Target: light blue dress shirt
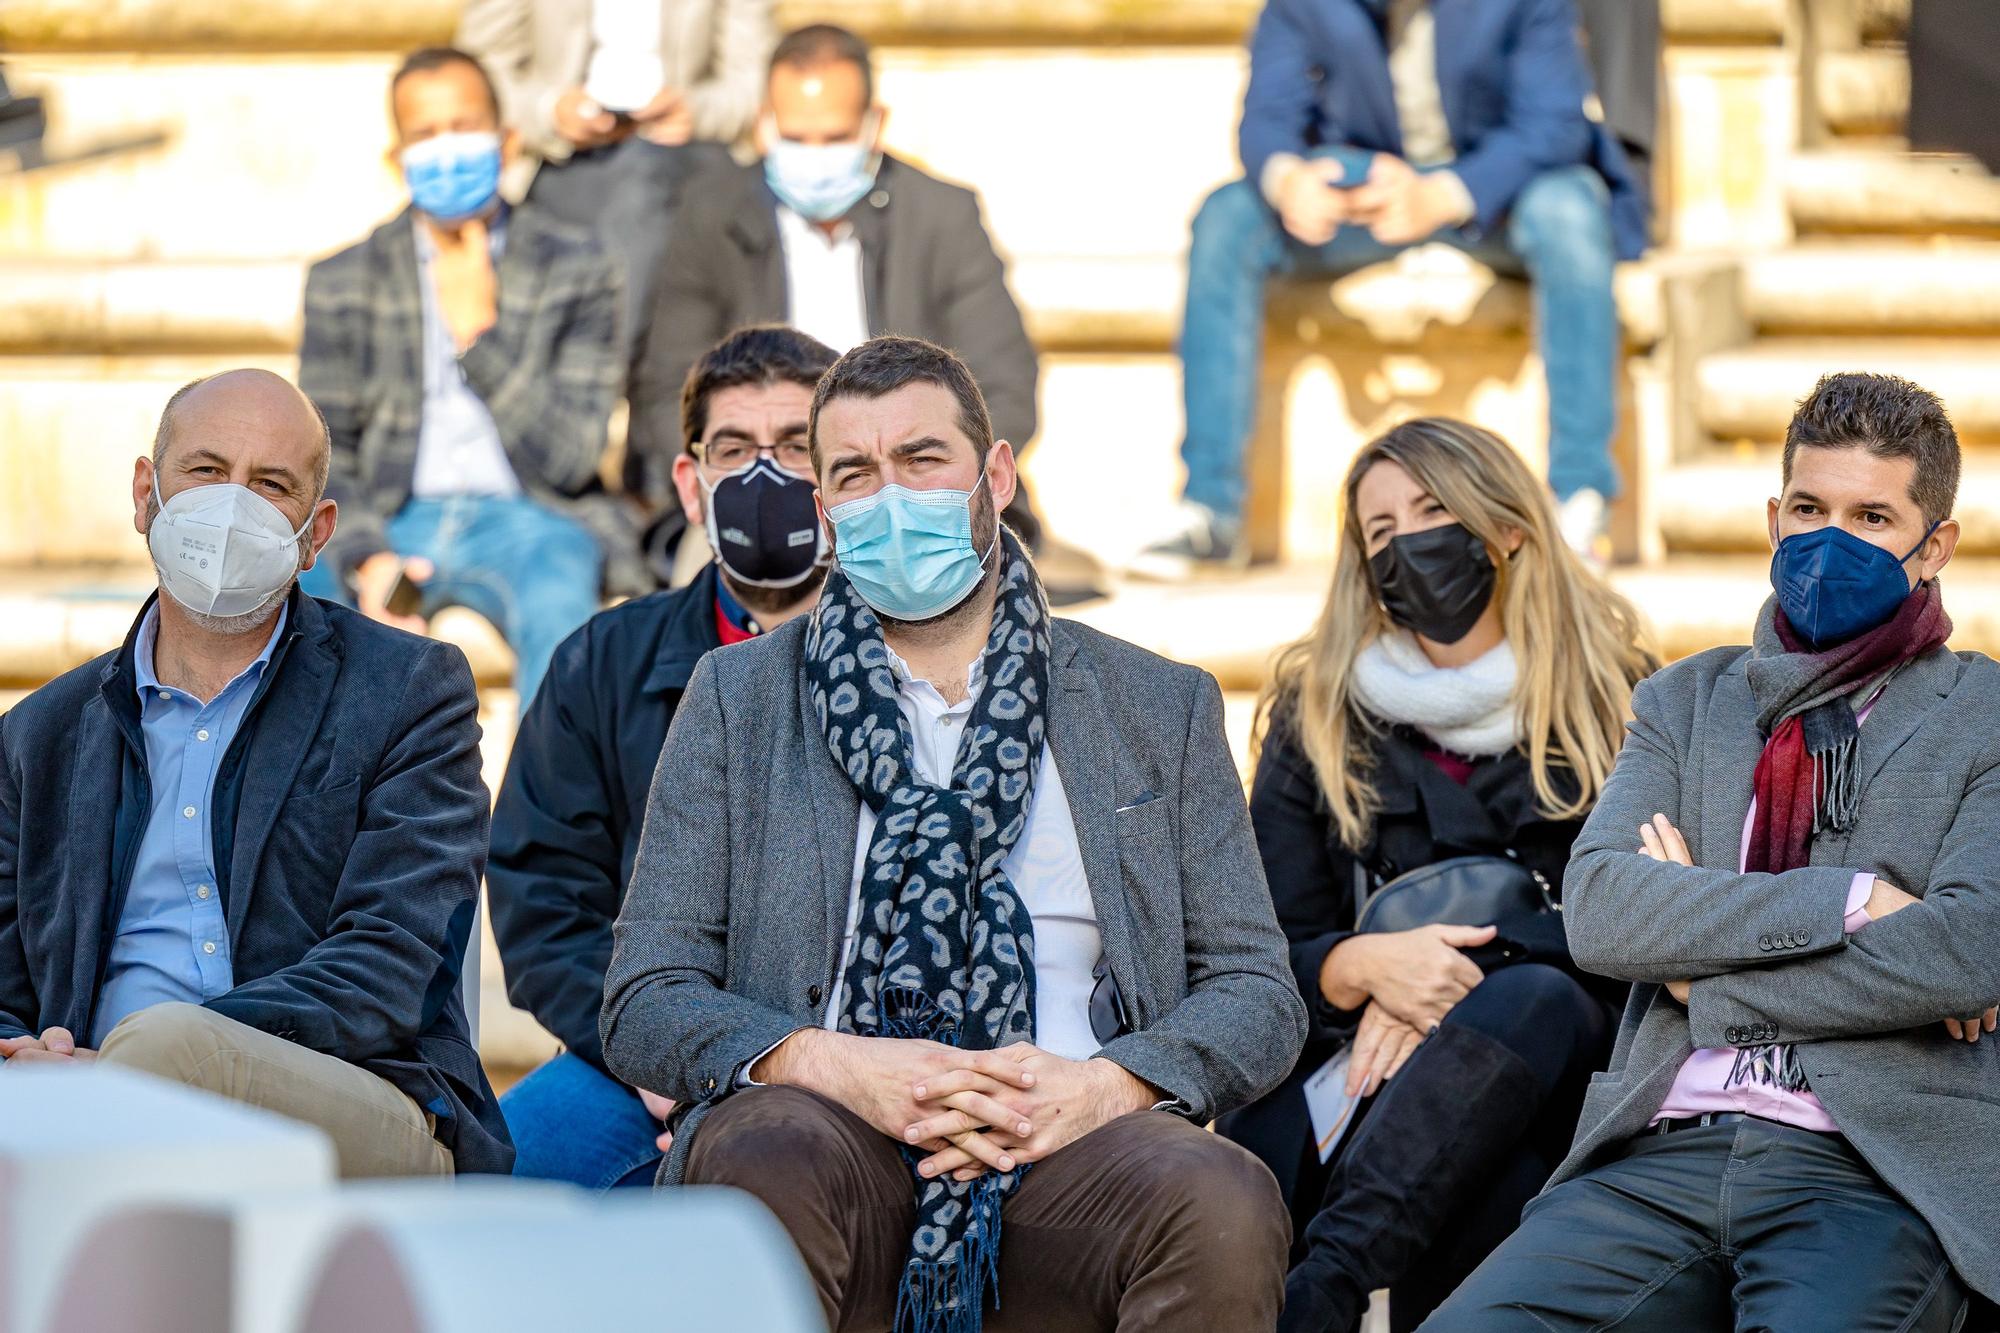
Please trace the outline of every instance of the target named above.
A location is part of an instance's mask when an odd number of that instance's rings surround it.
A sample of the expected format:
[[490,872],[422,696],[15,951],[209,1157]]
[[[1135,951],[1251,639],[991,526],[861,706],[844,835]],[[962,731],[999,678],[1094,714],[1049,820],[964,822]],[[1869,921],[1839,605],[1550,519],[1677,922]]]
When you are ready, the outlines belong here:
[[[418,265],[422,316],[423,404],[411,493],[420,500],[462,495],[515,496],[521,489],[492,416],[484,400],[467,383],[459,361],[459,351],[443,317],[437,297],[434,275],[436,246],[420,219],[413,228]],[[506,216],[504,211],[490,223],[489,246],[496,265],[506,247]]]
[[150,607],[136,637],[134,659],[151,802],[97,1007],[90,1047],[96,1050],[121,1019],[142,1009],[166,1002],[204,1003],[234,986],[227,925],[214,867],[211,805],[216,775],[285,628],[289,608],[282,606],[262,653],[207,704],[160,684],[153,668],[159,609]]

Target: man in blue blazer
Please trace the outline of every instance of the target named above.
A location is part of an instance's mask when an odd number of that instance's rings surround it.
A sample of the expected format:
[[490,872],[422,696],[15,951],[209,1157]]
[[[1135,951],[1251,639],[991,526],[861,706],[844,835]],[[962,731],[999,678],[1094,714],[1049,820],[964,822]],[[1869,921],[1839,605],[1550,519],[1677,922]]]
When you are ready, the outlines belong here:
[[168,401],[151,456],[137,459],[131,497],[161,582],[121,648],[51,681],[0,719],[0,1082],[13,1064],[103,1061],[141,1070],[314,1124],[332,1138],[344,1177],[508,1171],[514,1153],[469,1035],[458,984],[485,857],[488,801],[481,781],[474,685],[462,653],[301,594],[295,583],[333,535],[337,505],[324,498],[330,449],[325,418],[293,385],[263,370],[237,370],[192,383]]
[[1269,0],[1254,31],[1239,147],[1246,176],[1211,193],[1194,219],[1183,332],[1186,482],[1182,515],[1135,563],[1133,572],[1170,579],[1243,563],[1244,452],[1252,429],[1267,278],[1278,273],[1336,277],[1428,240],[1448,243],[1533,284],[1537,334],[1550,397],[1550,484],[1564,507],[1564,535],[1578,548],[1594,548],[1618,480],[1610,459],[1618,330],[1611,284],[1614,260],[1636,258],[1647,242],[1647,204],[1616,140],[1585,113],[1590,90],[1572,0]]

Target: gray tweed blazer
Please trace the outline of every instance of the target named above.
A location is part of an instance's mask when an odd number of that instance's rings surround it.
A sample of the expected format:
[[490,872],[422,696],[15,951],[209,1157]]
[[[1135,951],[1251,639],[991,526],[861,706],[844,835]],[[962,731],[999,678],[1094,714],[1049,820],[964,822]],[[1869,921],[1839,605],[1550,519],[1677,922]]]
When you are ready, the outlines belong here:
[[[850,894],[859,798],[831,757],[806,695],[802,669],[803,617],[764,637],[709,653],[697,668],[671,726],[652,787],[634,873],[617,925],[601,1023],[607,1065],[618,1078],[689,1103],[661,1181],[676,1180],[705,1107],[730,1093],[739,1069],[794,1030],[818,1023],[837,968]],[[1292,1070],[1307,1024],[1259,862],[1238,773],[1224,739],[1220,690],[1210,675],[1069,622],[1055,621],[1047,734],[1067,793],[1110,967],[1136,1029],[1100,1052],[1182,1101],[1192,1119],[1205,1120],[1264,1094]]]
[[[1980,1012],[2000,1000],[2000,668],[1986,656],[1939,649],[1900,670],[1860,731],[1861,809],[1852,830],[1815,839],[1808,867],[1777,874],[1737,874],[1760,737],[1745,668],[1751,650],[1725,647],[1677,663],[1637,687],[1631,728],[1614,773],[1576,845],[1565,882],[1565,918],[1573,956],[1583,968],[1635,982],[1609,1068],[1588,1090],[1574,1147],[1551,1183],[1560,1183],[1603,1162],[1657,1113],[1681,1064],[1692,1050],[1793,1041],[1815,1092],[1859,1152],[1933,1227],[1963,1278],[1991,1299],[2000,1289],[2000,1040],[1950,1041],[1939,1020]],[[1854,872],[1871,871],[1924,900],[1847,937],[1841,923]],[[1638,853],[1638,827],[1662,811],[1686,834],[1695,868],[1661,865]],[[1688,1008],[1674,1002],[1662,983],[1695,978]]]

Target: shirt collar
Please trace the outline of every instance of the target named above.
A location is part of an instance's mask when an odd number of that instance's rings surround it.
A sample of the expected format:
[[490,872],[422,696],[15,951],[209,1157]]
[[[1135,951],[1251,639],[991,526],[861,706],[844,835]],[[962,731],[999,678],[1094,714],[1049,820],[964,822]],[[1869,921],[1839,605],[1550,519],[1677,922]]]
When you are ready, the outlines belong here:
[[[134,643],[133,662],[136,692],[143,710],[151,691],[156,694],[164,689],[155,675],[154,659],[159,619],[159,607],[157,599],[146,611]],[[260,675],[268,665],[285,628],[289,614],[289,597],[280,606],[269,635],[260,654],[226,686],[225,690],[247,676]]]
[[726,579],[719,576],[716,580],[716,604],[720,612],[729,623],[740,631],[753,635],[762,634],[762,627],[752,614],[730,591]]
[[[899,689],[932,694],[942,704],[942,697],[930,681],[916,677],[906,662],[884,641],[883,646],[889,667]],[[970,702],[977,698],[983,687],[984,679],[983,653],[974,659],[968,671],[968,686],[966,698],[952,708],[969,706]]]

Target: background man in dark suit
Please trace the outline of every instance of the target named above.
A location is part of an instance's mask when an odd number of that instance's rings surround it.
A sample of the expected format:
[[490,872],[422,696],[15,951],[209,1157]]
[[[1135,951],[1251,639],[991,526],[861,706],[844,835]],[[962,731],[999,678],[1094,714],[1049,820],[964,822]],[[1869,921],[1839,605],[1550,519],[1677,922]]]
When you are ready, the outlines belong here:
[[324,420],[299,390],[266,371],[242,369],[192,383],[169,400],[151,456],[137,459],[131,496],[161,581],[121,648],[59,677],[0,718],[0,1057],[10,1063],[106,1060],[311,1122],[331,1136],[345,1177],[508,1170],[513,1151],[469,1035],[458,983],[486,852],[487,806],[479,769],[476,693],[463,654],[299,593],[294,575],[316,561],[336,529],[336,503],[324,497],[330,447]]
[[[784,36],[773,53],[759,138],[766,157],[691,184],[665,257],[655,305],[632,376],[627,488],[663,512],[657,543],[676,541],[681,527],[668,475],[681,446],[677,399],[691,365],[726,332],[752,323],[786,323],[842,352],[873,335],[891,332],[921,337],[955,350],[977,377],[999,436],[1025,447],[1035,434],[1038,360],[971,191],[928,175],[881,148],[886,111],[875,101],[869,48],[858,36],[831,25],[815,25]],[[1022,491],[1004,517],[1033,547],[1040,543],[1040,527]]]

